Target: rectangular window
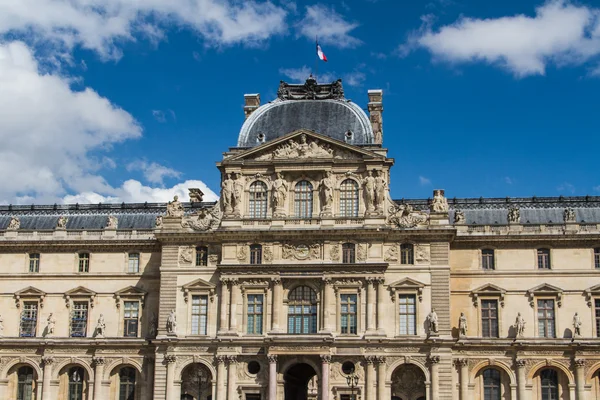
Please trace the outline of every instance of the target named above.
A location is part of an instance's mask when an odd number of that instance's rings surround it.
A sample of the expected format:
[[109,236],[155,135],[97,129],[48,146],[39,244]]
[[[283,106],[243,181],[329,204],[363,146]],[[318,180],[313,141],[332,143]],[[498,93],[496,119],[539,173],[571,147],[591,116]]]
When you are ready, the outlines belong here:
[[128,260],[128,273],[139,273],[140,255],[139,253],[129,253]]
[[81,253],[79,254],[79,258],[78,271],[81,272],[89,272],[90,254],[88,253]]
[[20,337],[35,337],[36,335],[37,318],[38,312],[38,302],[25,302],[23,306],[23,310],[21,314],[20,333]]
[[492,249],[483,249],[482,252],[482,269],[487,270],[493,270],[495,269],[494,256],[494,250]]
[[340,314],[341,322],[341,334],[357,334],[357,294],[343,294],[340,296],[341,304],[341,310]]
[[497,300],[482,300],[481,303],[482,332],[482,337],[490,337],[495,338],[499,337],[498,314],[498,304]]
[[208,264],[208,247],[204,246],[198,246],[196,249],[196,266],[207,266]]
[[399,295],[399,308],[400,330],[400,335],[416,335],[416,295]]
[[538,331],[539,337],[550,338],[555,338],[555,325],[554,304],[554,300],[545,299],[541,299],[537,301],[538,311],[537,310],[538,319]]
[[351,263],[355,263],[355,244],[353,243],[344,243],[342,246],[342,262],[346,264]]
[[262,262],[262,246],[260,245],[251,245],[250,248],[250,264],[261,264]]
[[34,273],[35,273],[39,272],[40,260],[40,254],[38,253],[30,253],[29,256],[29,272]]
[[191,333],[194,335],[206,335],[207,333],[208,300],[208,296],[204,295],[198,296],[192,296],[192,310]]
[[411,244],[402,244],[401,247],[401,264],[405,265],[409,265],[414,264],[414,246]]
[[135,301],[124,301],[124,337],[138,337],[139,312],[139,302]]
[[259,394],[246,394],[246,400],[261,400],[261,395]]
[[600,248],[595,248],[594,251],[594,265],[595,269],[600,269]]
[[263,334],[263,295],[247,295],[247,334]]
[[551,269],[550,258],[550,250],[548,249],[538,249],[537,251],[538,265],[538,269]]
[[71,318],[71,337],[87,337],[88,302],[74,302],[73,307]]

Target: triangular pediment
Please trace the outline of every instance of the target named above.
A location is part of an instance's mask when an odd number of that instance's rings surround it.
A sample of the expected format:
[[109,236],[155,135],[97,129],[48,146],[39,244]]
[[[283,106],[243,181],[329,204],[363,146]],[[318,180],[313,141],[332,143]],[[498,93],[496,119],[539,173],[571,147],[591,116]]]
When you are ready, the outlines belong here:
[[502,294],[506,293],[506,290],[495,285],[491,284],[486,284],[472,291],[471,293],[480,295],[485,294]]
[[115,295],[120,296],[144,296],[148,293],[147,292],[137,287],[131,286],[129,286],[116,292]]
[[15,296],[23,297],[27,296],[36,297],[44,296],[47,294],[46,293],[34,287],[30,286],[26,288],[25,288],[14,293]]
[[600,284],[593,286],[587,289],[586,288],[586,293],[590,293],[596,295],[600,294]]
[[183,285],[183,289],[186,290],[200,290],[204,289],[209,290],[213,290],[215,287],[215,285],[202,279],[197,279],[187,284]]
[[281,137],[231,156],[225,159],[223,163],[242,161],[251,161],[264,162],[280,160],[287,160],[292,161],[297,160],[320,159],[324,160],[337,159],[385,159],[385,156],[376,153],[332,138],[309,130],[297,130]]
[[543,283],[533,288],[528,290],[529,293],[536,294],[541,294],[545,293],[552,294],[562,293],[563,291],[562,289],[552,285],[545,283]]
[[73,297],[74,296],[95,296],[97,292],[94,292],[82,286],[80,286],[65,292],[65,295]]
[[425,284],[410,278],[407,278],[400,280],[389,285],[390,288],[397,289],[415,289],[422,288],[426,285]]

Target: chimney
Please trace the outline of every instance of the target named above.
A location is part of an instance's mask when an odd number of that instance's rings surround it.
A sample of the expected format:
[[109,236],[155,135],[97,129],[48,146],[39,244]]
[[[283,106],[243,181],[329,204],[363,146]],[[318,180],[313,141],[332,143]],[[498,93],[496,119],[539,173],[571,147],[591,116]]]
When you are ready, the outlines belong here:
[[244,96],[245,104],[244,108],[245,118],[247,119],[260,105],[260,95],[258,94],[245,94]]
[[375,144],[382,144],[383,137],[382,118],[383,107],[382,102],[383,91],[380,89],[375,90],[368,90],[369,103],[368,104],[368,109],[370,116],[370,120],[372,128],[374,135]]

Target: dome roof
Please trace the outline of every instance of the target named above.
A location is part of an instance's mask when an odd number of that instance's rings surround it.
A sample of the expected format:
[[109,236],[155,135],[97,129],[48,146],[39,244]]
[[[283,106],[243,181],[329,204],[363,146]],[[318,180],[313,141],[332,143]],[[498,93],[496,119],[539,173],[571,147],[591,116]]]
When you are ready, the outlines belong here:
[[374,136],[369,119],[363,110],[356,104],[344,98],[341,80],[328,84],[319,84],[311,77],[304,84],[294,85],[281,82],[278,92],[278,98],[274,101],[259,107],[248,117],[241,129],[238,140],[238,147],[253,147],[300,129],[306,129],[349,143],[359,145],[374,143]]

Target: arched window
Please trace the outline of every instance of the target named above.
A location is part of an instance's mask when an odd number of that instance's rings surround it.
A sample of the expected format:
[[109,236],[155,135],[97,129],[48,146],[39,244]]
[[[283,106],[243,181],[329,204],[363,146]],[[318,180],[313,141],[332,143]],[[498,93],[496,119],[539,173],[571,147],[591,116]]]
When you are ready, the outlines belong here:
[[119,372],[119,400],[135,400],[136,369],[129,367],[124,367]]
[[409,243],[405,243],[400,246],[401,254],[401,264],[407,265],[414,264],[414,247],[413,245]]
[[68,400],[83,400],[83,393],[85,372],[82,367],[73,367],[69,369],[68,377],[69,383],[68,389],[69,393]]
[[250,264],[261,264],[262,262],[262,245],[258,244],[253,244],[255,245],[250,245]]
[[207,266],[208,264],[208,247],[206,246],[199,246],[197,247],[196,248],[196,266]]
[[342,183],[340,187],[340,216],[347,217],[358,217],[358,203],[359,195],[358,184],[354,180],[350,179],[345,179]]
[[250,185],[249,192],[249,218],[266,218],[267,214],[267,188],[266,184],[260,181],[255,181]]
[[493,368],[489,368],[483,371],[484,400],[501,400],[501,376],[499,371]]
[[558,375],[556,371],[552,369],[545,369],[540,372],[541,388],[541,400],[558,400]]
[[18,378],[17,389],[17,400],[33,400],[34,398],[33,384],[34,380],[34,373],[33,368],[24,366],[18,369],[17,374]]
[[300,286],[290,291],[288,298],[288,334],[309,334],[317,332],[317,303],[316,294],[314,290],[307,286]]
[[313,200],[313,187],[311,183],[307,181],[301,181],[296,184],[295,189],[294,197],[295,205],[295,216],[299,218],[312,218]]
[[351,263],[355,263],[355,259],[356,259],[355,255],[356,251],[356,245],[353,243],[343,243],[342,246],[342,262],[346,264]]

